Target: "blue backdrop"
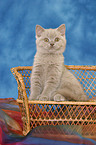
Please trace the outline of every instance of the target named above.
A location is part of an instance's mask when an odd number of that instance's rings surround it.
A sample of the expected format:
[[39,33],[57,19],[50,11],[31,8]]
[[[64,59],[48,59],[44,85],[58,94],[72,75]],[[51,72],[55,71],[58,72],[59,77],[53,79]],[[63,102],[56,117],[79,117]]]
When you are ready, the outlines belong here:
[[9,97],[13,97],[17,100],[17,85],[15,80],[13,76],[10,71],[11,66],[12,67],[21,66],[29,66],[33,64],[33,61],[36,50],[35,39],[35,27],[37,23],[45,28],[55,28],[64,23],[66,26],[66,37],[67,41],[66,50],[64,54],[65,58],[65,64],[80,65],[96,65],[96,0],[0,0],[0,97],[3,98]]

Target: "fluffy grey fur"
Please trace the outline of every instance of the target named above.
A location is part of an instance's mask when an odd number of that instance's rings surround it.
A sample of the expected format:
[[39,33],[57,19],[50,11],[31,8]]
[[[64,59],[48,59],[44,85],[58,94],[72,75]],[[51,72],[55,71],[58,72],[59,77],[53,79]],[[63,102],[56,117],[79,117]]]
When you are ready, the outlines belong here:
[[63,24],[56,29],[45,29],[43,28],[39,25],[36,26],[36,38],[37,52],[35,56],[34,61],[31,77],[31,90],[30,88],[31,93],[29,99],[30,100],[41,100],[46,101],[50,100],[59,101],[71,100],[80,101],[84,101],[88,100],[88,98],[84,92],[79,82],[72,73],[70,73],[64,65],[64,58],[63,53],[65,49],[66,44],[65,31],[65,25]]

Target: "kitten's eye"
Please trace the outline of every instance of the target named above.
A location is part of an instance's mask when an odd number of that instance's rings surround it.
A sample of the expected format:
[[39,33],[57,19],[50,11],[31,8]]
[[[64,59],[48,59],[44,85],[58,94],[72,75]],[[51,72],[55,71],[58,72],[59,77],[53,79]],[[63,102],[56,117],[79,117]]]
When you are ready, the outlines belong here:
[[50,40],[48,38],[44,38],[44,41],[47,42]]
[[58,42],[59,40],[58,36],[57,38],[56,36],[55,41]]

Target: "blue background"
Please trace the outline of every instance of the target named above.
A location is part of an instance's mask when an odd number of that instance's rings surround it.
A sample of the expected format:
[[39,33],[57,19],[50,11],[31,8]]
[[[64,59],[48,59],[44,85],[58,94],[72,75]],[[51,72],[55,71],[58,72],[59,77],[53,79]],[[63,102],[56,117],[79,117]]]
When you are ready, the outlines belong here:
[[55,28],[64,23],[66,26],[66,37],[67,41],[66,50],[64,54],[65,58],[65,64],[80,65],[96,65],[96,0],[0,0],[0,97],[3,98],[13,97],[13,98],[17,99],[17,85],[15,80],[13,76],[10,71],[11,66],[12,67],[21,66],[31,66],[33,63],[34,56],[36,51],[35,38],[35,29],[37,23],[45,28]]

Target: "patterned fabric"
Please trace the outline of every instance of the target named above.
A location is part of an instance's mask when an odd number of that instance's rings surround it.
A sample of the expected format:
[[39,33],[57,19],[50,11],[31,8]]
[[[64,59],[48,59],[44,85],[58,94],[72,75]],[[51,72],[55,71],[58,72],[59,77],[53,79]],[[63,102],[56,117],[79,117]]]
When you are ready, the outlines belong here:
[[[76,130],[78,129],[74,129],[74,132],[73,133],[72,128],[74,126],[70,127],[65,125],[61,126],[60,125],[54,126],[42,126],[35,128],[31,131],[29,132],[27,136],[23,136],[22,127],[23,127],[22,124],[21,115],[19,109],[19,107],[17,103],[14,99],[11,98],[7,99],[0,99],[0,145],[6,145],[7,142],[7,145],[50,145],[48,144],[53,145],[53,144],[56,145],[84,145],[82,144],[89,145],[94,145],[96,144],[95,140],[83,138],[81,135],[80,128],[78,133]],[[73,137],[69,137],[72,136],[73,134]]]

